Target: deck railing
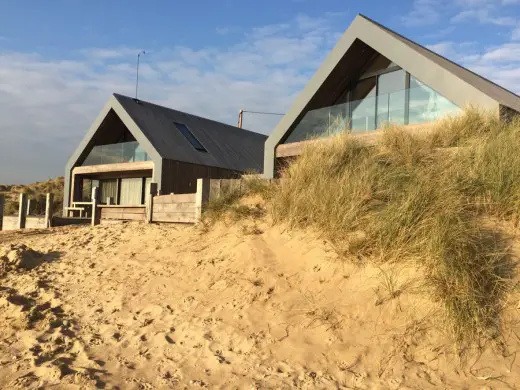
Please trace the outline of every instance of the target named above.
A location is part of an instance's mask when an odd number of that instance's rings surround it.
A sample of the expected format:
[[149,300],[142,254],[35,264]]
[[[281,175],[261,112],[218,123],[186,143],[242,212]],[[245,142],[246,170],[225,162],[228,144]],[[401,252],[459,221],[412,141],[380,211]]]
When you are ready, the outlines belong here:
[[429,87],[422,86],[397,91],[392,93],[380,95],[327,107],[317,109],[309,111],[297,125],[288,138],[285,143],[298,142],[312,138],[329,136],[345,131],[349,131],[353,133],[360,133],[372,131],[389,123],[401,125],[429,122],[438,119],[443,116],[460,112],[460,108]]
[[85,166],[107,164],[124,163],[128,162],[151,161],[148,155],[136,140],[131,142],[128,142],[113,144],[94,146],[82,165]]

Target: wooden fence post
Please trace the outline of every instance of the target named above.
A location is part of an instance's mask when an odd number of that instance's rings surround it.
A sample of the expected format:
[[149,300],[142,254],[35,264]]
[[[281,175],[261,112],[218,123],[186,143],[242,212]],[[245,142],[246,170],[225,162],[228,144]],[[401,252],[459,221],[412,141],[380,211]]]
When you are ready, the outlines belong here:
[[18,229],[24,229],[26,225],[27,209],[27,194],[23,193],[20,193],[19,202],[19,206],[18,225]]
[[54,212],[54,207],[53,209],[54,203],[54,195],[51,193],[47,193],[46,196],[45,220],[45,227],[50,228],[48,227],[52,227],[52,220]]
[[210,189],[210,179],[205,178],[203,179],[197,179],[197,183],[196,202],[195,207],[196,205],[196,223],[200,222],[202,218],[202,214],[204,205],[209,201]]
[[26,215],[29,216],[30,214],[32,202],[33,201],[29,198],[27,198],[27,206]]
[[92,206],[91,225],[93,226],[97,225],[99,223],[98,214],[98,205],[99,201],[98,197],[99,193],[99,188],[97,187],[93,187],[92,190]]
[[5,196],[2,194],[0,194],[0,231],[4,230],[3,229],[3,218],[4,212]]
[[157,194],[157,187],[158,189],[157,183],[150,183],[149,190],[146,207],[146,222],[150,224],[153,220],[153,207],[154,199],[153,199]]

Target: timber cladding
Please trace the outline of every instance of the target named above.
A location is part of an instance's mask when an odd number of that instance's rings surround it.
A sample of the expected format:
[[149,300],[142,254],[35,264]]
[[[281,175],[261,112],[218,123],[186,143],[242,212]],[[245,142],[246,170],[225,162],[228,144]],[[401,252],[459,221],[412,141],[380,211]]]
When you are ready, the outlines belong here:
[[132,221],[145,221],[145,207],[118,206],[109,206],[107,207],[103,206],[99,206],[101,211],[100,218],[103,219],[125,220]]
[[230,179],[240,177],[241,173],[233,170],[211,166],[207,166],[165,159],[162,165],[162,176],[161,193],[166,194],[172,193],[179,194],[184,194],[195,193],[197,190],[197,179],[203,178],[214,179]]
[[197,223],[197,215],[196,196],[195,192],[190,194],[176,194],[157,196],[153,198],[152,222],[158,222],[183,223]]

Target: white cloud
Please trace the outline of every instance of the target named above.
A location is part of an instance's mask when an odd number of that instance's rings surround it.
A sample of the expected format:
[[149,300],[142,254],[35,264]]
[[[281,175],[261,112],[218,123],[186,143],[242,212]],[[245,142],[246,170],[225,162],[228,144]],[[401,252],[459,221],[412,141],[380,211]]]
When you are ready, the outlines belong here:
[[437,0],[414,0],[411,11],[406,15],[402,19],[403,24],[407,26],[418,26],[431,25],[436,23],[440,20],[441,14],[440,7],[441,9],[441,2]]
[[514,40],[520,40],[520,26],[517,25],[513,30],[511,34],[511,39]]
[[507,43],[495,48],[488,50],[481,58],[482,61],[489,62],[499,62],[501,63],[506,62],[510,63],[516,61],[517,63],[520,59],[520,44],[514,43]]
[[[453,1],[445,0],[413,0],[411,10],[402,19],[403,24],[409,27],[421,27],[429,25],[440,24],[447,20],[453,23],[473,22],[475,21],[481,24],[487,24],[508,27],[517,25],[516,17],[511,16],[511,11],[510,6],[520,4],[520,0],[457,0]],[[450,27],[446,27],[436,32],[429,34],[432,37],[443,37]]]
[[90,59],[101,60],[117,59],[125,57],[135,56],[139,53],[141,49],[135,48],[123,47],[118,48],[113,48],[109,49],[105,48],[90,48],[81,50],[81,53],[86,57]]
[[493,13],[489,8],[485,8],[478,9],[464,10],[458,13],[458,14],[451,18],[451,21],[455,23],[460,22],[465,22],[473,20],[477,20],[479,23],[486,24],[492,24],[500,26],[512,26],[516,24],[515,18],[507,16],[500,16]]
[[449,57],[455,52],[455,48],[456,44],[454,42],[450,41],[445,41],[443,42],[439,42],[435,44],[427,45],[426,47],[431,50],[443,56]]
[[[338,34],[331,26],[335,16],[331,15],[315,18],[301,15],[286,23],[252,29],[236,38],[241,40],[228,47],[210,47],[198,50],[185,47],[158,48],[142,57],[140,72],[140,98],[235,125],[239,109],[275,112],[284,112],[336,41]],[[62,59],[50,58],[37,54],[0,52],[0,183],[26,182],[63,174],[65,163],[110,95],[115,92],[133,96],[135,89],[135,57],[139,49],[129,47],[103,48],[84,48]],[[269,133],[280,117],[245,115],[244,126],[252,130]]]

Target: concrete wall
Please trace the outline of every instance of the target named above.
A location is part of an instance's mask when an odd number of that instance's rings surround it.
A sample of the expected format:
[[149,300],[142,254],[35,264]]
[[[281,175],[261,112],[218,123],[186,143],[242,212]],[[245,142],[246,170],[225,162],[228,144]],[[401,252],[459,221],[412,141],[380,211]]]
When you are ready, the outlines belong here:
[[[18,216],[3,216],[3,230],[14,230],[18,229]],[[45,228],[45,217],[33,217],[29,216],[26,220],[26,228]]]

